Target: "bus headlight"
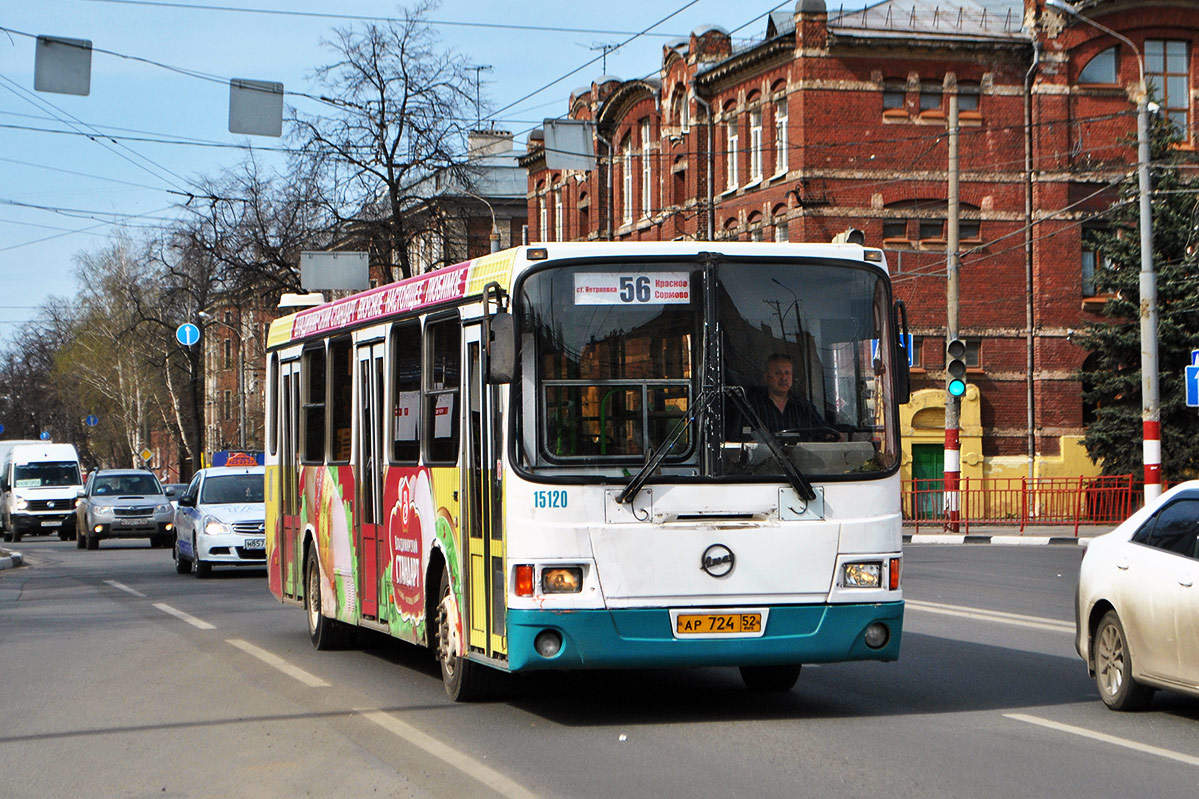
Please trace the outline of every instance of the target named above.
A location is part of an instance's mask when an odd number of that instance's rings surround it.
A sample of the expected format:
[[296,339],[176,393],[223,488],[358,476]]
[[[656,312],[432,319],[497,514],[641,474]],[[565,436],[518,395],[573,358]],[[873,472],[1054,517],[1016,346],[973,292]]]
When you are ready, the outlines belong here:
[[878,562],[856,562],[854,563],[844,563],[842,567],[842,586],[849,588],[879,588],[881,584],[882,564]]
[[549,594],[580,593],[582,586],[582,569],[578,567],[553,567],[542,570],[542,593]]
[[24,498],[18,498],[16,501],[15,506],[17,510],[24,510],[28,508],[29,502]]

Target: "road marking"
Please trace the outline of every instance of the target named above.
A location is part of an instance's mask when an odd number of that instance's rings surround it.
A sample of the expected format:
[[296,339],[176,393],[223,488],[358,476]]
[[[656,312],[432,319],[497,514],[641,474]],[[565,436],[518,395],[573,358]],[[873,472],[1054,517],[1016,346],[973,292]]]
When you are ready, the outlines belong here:
[[120,590],[141,598],[146,598],[146,595],[128,586],[114,580],[105,580],[104,582],[109,585]]
[[216,629],[214,625],[190,615],[171,606],[164,603],[153,603],[154,607],[166,613],[182,620],[193,626],[203,630],[209,630]]
[[330,683],[289,663],[283,659],[242,639],[226,639],[226,642],[257,658],[263,662],[292,677],[310,687],[330,687]]
[[377,709],[354,709],[362,716],[456,769],[490,787],[499,794],[514,799],[534,799],[536,795],[511,779],[437,739],[428,735],[387,713]]
[[1007,718],[1094,740],[1177,761],[1189,765],[1199,767],[1199,757],[1194,756],[1101,733],[1070,725],[1060,723],[1038,717],[1022,714],[1002,714]]
[[1046,618],[959,606],[905,599],[905,607],[912,610],[1012,625],[1056,632],[1075,633],[1075,624]]

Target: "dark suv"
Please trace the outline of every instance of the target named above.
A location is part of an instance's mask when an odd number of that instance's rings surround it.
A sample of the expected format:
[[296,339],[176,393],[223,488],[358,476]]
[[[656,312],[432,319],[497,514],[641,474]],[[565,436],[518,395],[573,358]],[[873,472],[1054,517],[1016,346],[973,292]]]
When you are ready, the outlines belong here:
[[148,470],[134,469],[101,469],[93,472],[80,492],[76,510],[77,548],[97,549],[100,540],[107,538],[148,538],[152,547],[170,547],[174,541],[173,507],[156,476]]

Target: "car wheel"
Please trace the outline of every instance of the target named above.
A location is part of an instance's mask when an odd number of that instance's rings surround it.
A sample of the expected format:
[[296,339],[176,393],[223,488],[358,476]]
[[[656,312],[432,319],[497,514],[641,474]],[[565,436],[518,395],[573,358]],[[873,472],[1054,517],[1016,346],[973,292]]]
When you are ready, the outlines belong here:
[[787,664],[770,666],[743,666],[739,668],[742,679],[748,689],[753,692],[783,692],[790,691],[798,680],[801,670],[801,664]]
[[439,601],[437,608],[435,651],[441,670],[444,686],[448,696],[455,702],[474,701],[487,698],[494,690],[498,674],[494,669],[472,661],[460,655],[461,649],[456,598],[451,589],[447,570],[443,569],[440,580]]
[[99,539],[95,534],[86,534],[86,550],[94,550],[98,549]]
[[177,540],[173,546],[173,557],[177,574],[186,575],[192,571],[192,561],[182,556],[179,549]]
[[212,572],[212,568],[211,564],[203,561],[199,558],[199,551],[197,541],[193,538],[192,546],[193,556],[192,560],[194,573],[197,578],[202,579],[206,579],[210,577]]
[[16,530],[15,529],[11,535],[11,540],[15,543],[19,543],[22,539],[22,533]]
[[1144,707],[1152,696],[1153,690],[1138,683],[1132,676],[1132,658],[1126,635],[1116,611],[1109,611],[1101,619],[1094,635],[1093,651],[1095,678],[1101,698],[1106,705],[1113,710],[1128,711]]
[[87,537],[86,534],[80,533],[76,535],[75,541],[77,549],[84,549],[86,542]]
[[306,561],[305,576],[305,603],[310,638],[314,647],[319,651],[343,648],[349,641],[351,629],[341,621],[324,616],[321,611],[320,573],[315,548],[309,550]]

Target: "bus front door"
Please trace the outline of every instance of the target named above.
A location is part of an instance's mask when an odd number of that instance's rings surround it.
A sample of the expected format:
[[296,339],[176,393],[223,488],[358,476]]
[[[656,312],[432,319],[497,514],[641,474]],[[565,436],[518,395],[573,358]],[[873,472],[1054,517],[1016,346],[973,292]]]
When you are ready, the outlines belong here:
[[498,660],[506,660],[506,594],[504,533],[501,502],[502,492],[500,467],[501,449],[499,438],[498,397],[496,389],[483,380],[485,353],[481,352],[482,324],[464,328],[469,368],[469,383],[466,428],[466,468],[462,470],[463,490],[466,501],[468,613],[469,627],[468,642],[471,649]]
[[279,548],[280,556],[278,565],[283,596],[294,599],[300,594],[302,564],[295,548],[300,528],[300,517],[297,459],[298,455],[298,427],[300,372],[299,359],[280,363],[280,387],[278,400],[280,473],[280,509],[281,523]]
[[359,612],[363,618],[383,622],[385,614],[380,613],[380,583],[387,557],[384,551],[384,536],[381,532],[384,460],[383,430],[384,424],[384,345],[381,341],[359,346],[357,353],[357,410],[358,416],[355,467],[357,473],[356,486],[355,541],[358,554],[358,584]]

